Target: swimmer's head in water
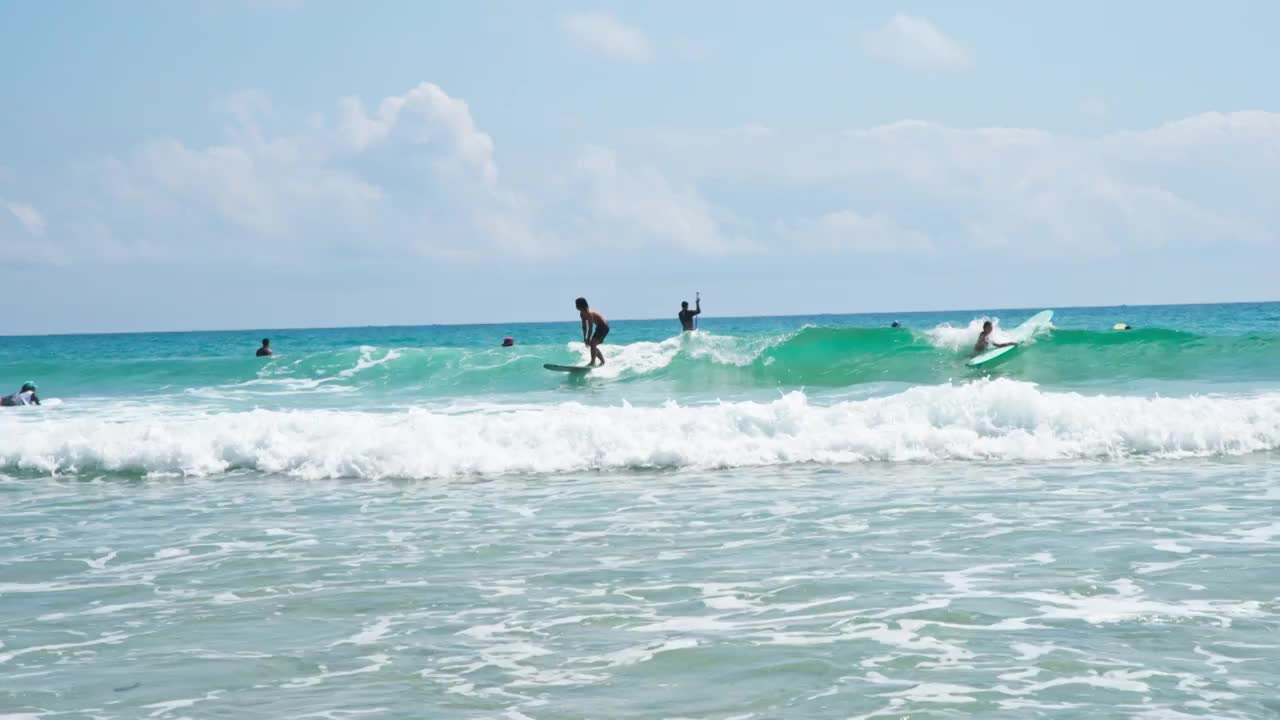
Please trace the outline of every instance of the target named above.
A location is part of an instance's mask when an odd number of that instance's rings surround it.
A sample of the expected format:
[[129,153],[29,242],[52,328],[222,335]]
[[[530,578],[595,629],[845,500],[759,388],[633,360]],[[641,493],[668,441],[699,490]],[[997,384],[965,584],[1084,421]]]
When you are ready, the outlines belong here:
[[502,342],[502,347],[509,347],[514,345],[514,339],[511,337],[505,337]]
[[579,310],[585,310],[589,308],[587,300],[583,297],[580,297],[575,300],[575,307]]
[[263,338],[262,340],[262,344],[264,347],[270,345],[270,339],[268,338]]
[[894,320],[891,324],[892,329],[893,328],[900,328],[901,326],[899,322]]
[[30,381],[23,383],[20,392],[32,391],[36,391],[38,386],[33,382]]

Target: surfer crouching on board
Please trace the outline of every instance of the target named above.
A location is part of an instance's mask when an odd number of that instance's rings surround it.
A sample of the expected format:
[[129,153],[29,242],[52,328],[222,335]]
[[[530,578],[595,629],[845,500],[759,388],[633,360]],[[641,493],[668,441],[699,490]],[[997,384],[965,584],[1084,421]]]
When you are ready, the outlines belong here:
[[589,367],[597,366],[597,359],[599,365],[604,365],[605,361],[599,347],[606,337],[610,329],[608,323],[599,312],[591,310],[585,297],[578,297],[575,302],[575,307],[579,310],[582,323],[583,337],[584,342],[590,350],[591,356]]
[[993,326],[991,321],[985,321],[980,335],[974,348],[975,353],[982,353],[989,349],[1017,345],[1012,342],[1006,343],[1001,343],[991,340],[990,336],[993,331]]

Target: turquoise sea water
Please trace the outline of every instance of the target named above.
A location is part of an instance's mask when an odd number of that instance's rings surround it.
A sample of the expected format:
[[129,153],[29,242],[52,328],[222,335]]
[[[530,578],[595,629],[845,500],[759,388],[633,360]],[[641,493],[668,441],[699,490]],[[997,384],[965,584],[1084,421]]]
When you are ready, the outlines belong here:
[[[1062,309],[1006,362],[985,373],[963,367],[984,316],[1007,331],[1042,308],[922,314],[702,319],[700,333],[679,335],[672,320],[615,322],[604,350],[610,364],[582,379],[542,370],[541,364],[583,361],[576,323],[5,338],[0,345],[0,391],[35,379],[46,405],[0,412],[0,717],[635,718],[1274,717],[1280,714],[1280,304]],[[279,355],[252,357],[265,334]]]

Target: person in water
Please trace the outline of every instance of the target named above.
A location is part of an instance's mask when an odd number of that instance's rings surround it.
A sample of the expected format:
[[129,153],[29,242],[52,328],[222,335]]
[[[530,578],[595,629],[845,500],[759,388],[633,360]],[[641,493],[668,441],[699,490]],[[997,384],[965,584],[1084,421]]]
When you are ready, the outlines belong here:
[[589,366],[604,365],[605,361],[599,347],[608,335],[610,328],[604,317],[597,311],[590,309],[586,298],[580,297],[575,300],[575,306],[579,311],[582,324],[583,338],[591,353],[591,359]]
[[900,328],[901,324],[897,321],[896,320],[891,323],[890,327],[893,328]]
[[257,351],[255,356],[259,357],[273,356],[273,352],[270,346],[270,339],[265,337],[262,341],[262,346]]
[[682,332],[689,332],[694,330],[694,318],[701,313],[700,302],[700,294],[695,294],[695,310],[690,311],[688,301],[682,301],[681,306],[681,311],[677,314],[682,327]]
[[4,406],[9,407],[14,406],[41,405],[40,401],[36,393],[38,388],[34,382],[27,382],[23,384],[18,392],[0,398],[0,406]]
[[502,347],[512,347],[515,343],[514,338],[509,336],[504,338],[501,344]]
[[990,336],[993,331],[993,326],[991,321],[985,321],[980,335],[974,349],[975,353],[982,353],[989,349],[994,348],[1006,347],[1015,345],[1017,344],[1012,342],[1006,343],[1001,343],[991,340]]

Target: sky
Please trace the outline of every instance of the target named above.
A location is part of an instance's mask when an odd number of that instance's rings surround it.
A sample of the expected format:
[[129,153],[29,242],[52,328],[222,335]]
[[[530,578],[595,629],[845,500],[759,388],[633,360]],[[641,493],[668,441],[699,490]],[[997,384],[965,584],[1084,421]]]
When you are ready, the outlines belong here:
[[709,316],[1277,300],[1280,259],[1280,50],[1269,30],[1280,26],[1280,4],[1134,0],[1126,3],[915,2],[612,2],[245,0],[47,3],[0,0],[0,256],[0,334],[571,320],[579,294],[610,318],[666,317],[700,290]]

